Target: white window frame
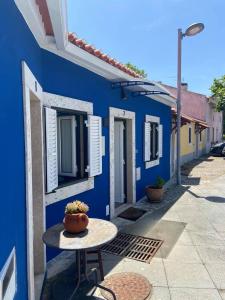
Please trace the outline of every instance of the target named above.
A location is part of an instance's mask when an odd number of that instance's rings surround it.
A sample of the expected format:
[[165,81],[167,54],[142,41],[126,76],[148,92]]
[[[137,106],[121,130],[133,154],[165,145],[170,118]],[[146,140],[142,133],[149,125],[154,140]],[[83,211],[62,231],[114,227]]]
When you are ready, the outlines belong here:
[[[43,98],[42,102],[43,106],[52,107],[50,108],[66,109],[74,111],[78,111],[87,113],[89,115],[93,115],[93,102],[84,101],[72,98],[62,96],[54,94],[43,92]],[[54,193],[46,194],[45,199],[46,206],[60,201],[65,199],[79,194],[94,188],[94,177],[89,177],[84,180],[61,188],[56,189]]]
[[[150,161],[146,161],[145,163],[145,167],[146,169],[159,165],[160,161],[160,158],[158,153],[158,158],[156,160]],[[160,124],[160,118],[155,116],[150,115],[146,115],[145,118],[145,122],[151,122],[158,123],[158,127]],[[158,150],[159,152],[159,149]]]

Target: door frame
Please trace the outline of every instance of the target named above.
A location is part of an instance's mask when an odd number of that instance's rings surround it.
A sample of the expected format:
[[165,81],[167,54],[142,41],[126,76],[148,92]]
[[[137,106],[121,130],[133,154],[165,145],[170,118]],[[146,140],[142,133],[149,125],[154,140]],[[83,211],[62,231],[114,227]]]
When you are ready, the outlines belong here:
[[110,129],[109,140],[110,162],[109,161],[110,171],[110,220],[116,216],[115,205],[115,195],[114,191],[115,185],[114,162],[115,158],[114,147],[114,140],[115,136],[114,127],[114,123],[116,118],[120,118],[126,121],[126,128],[127,132],[126,137],[126,152],[127,166],[126,164],[127,176],[126,180],[127,186],[126,185],[127,195],[127,203],[132,204],[136,202],[136,158],[135,123],[135,112],[133,112],[126,110],[110,107],[109,110],[109,131]]
[[[40,110],[42,106],[43,96],[43,92],[42,88],[38,82],[25,62],[23,60],[22,64],[23,96],[24,118],[24,126],[25,148],[25,175],[26,183],[25,181],[26,189],[26,216],[27,248],[27,269],[28,291],[28,300],[35,300],[35,290],[34,273],[35,269],[34,262],[34,247],[33,242],[35,233],[33,229],[34,221],[34,214],[40,213],[39,218],[40,229],[43,233],[46,227],[45,220],[45,200],[44,193],[41,198],[44,200],[40,204],[40,212],[34,212],[33,203],[32,162],[32,140],[31,117],[31,100],[33,95],[38,105],[40,104]],[[42,261],[40,261],[44,271],[46,266],[45,247],[44,245],[35,251],[41,251]],[[41,166],[43,174],[44,167],[44,163],[42,158]],[[41,115],[41,133],[43,133],[42,122],[42,112]],[[44,191],[44,179],[43,177],[41,183]],[[43,155],[43,147],[42,151],[41,155]]]

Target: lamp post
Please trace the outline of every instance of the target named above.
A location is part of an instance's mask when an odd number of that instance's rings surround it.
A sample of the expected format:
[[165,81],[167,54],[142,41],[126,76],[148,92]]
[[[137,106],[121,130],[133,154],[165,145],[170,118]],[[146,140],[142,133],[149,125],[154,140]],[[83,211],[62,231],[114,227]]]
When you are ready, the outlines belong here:
[[181,119],[181,67],[182,47],[182,41],[183,37],[190,37],[195,35],[201,32],[204,28],[204,24],[202,23],[196,23],[191,25],[186,29],[185,33],[182,32],[182,29],[178,29],[178,54],[177,75],[177,184],[180,185],[181,183],[181,172],[180,167],[181,169],[180,152],[180,139]]

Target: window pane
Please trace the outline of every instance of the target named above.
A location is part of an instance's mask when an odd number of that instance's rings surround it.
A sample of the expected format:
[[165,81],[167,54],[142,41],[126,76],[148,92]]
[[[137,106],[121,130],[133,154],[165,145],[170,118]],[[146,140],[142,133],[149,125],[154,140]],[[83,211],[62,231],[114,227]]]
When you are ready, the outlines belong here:
[[61,127],[60,125],[61,131],[61,171],[64,173],[71,173],[72,171],[72,132],[71,121],[69,118],[68,120],[64,119],[62,120],[61,121]]
[[151,160],[154,160],[158,158],[158,154],[157,156],[158,150],[158,124],[156,123],[151,123]]

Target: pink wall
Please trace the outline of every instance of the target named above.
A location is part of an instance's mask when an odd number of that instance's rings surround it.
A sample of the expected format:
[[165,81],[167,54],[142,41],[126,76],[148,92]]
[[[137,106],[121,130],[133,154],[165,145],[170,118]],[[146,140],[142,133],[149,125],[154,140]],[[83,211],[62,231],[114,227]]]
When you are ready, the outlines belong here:
[[[182,88],[181,97],[181,104],[182,102],[181,112],[189,116],[199,120],[206,121],[207,109],[207,98],[206,96],[183,89]],[[177,97],[177,89],[173,87],[163,84],[164,87],[170,92],[172,96]]]

